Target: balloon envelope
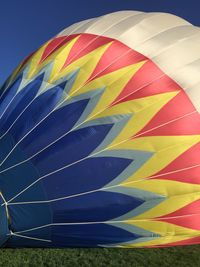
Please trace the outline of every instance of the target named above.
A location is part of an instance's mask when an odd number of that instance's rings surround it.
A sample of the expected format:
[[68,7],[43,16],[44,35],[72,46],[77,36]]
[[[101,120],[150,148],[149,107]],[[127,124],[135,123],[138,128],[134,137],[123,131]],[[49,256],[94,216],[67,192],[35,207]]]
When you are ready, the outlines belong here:
[[200,106],[199,102],[200,70],[200,30],[184,20],[173,15],[161,13],[146,13],[131,11],[121,11],[74,24],[66,29],[46,43],[20,64],[0,90],[0,217],[0,245],[7,247],[157,247],[200,243]]

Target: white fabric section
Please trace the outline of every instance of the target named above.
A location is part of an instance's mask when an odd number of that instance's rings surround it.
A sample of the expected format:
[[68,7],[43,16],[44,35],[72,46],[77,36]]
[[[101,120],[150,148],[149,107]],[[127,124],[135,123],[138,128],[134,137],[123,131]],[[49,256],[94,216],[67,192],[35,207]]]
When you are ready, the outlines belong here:
[[67,28],[57,35],[61,36],[78,33],[88,33],[110,37],[118,40],[135,50],[141,53],[154,61],[160,68],[180,85],[185,90],[198,111],[200,111],[200,32],[200,28],[194,26],[183,19],[171,14],[163,13],[147,13],[135,11],[121,11],[77,23]]

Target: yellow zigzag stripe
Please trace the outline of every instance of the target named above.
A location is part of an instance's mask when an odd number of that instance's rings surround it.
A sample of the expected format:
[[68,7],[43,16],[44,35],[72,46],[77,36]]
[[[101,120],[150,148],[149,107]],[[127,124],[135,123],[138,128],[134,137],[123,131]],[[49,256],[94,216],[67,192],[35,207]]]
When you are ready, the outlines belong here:
[[[29,63],[30,65],[29,70],[27,74],[27,78],[29,78],[34,75],[31,75],[31,71],[32,73],[36,67],[37,69],[38,64],[45,49],[51,40],[50,40],[40,47],[26,63],[23,67],[23,70]],[[14,80],[18,74],[21,67],[23,63],[22,61],[13,72],[10,77],[9,77],[7,86],[9,86]]]
[[159,221],[143,220],[139,221],[135,221],[132,223],[128,223],[142,228],[152,232],[160,235],[163,237],[169,236],[182,235],[195,234],[200,231],[198,231],[191,229],[179,226],[172,224]]
[[156,194],[162,195],[166,197],[176,196],[181,195],[187,194],[196,193],[200,192],[200,185],[198,184],[194,184],[186,183],[172,180],[168,180],[150,179],[146,179],[148,180],[144,180],[136,182],[132,184],[131,185],[132,188],[136,188],[142,190],[149,191]]
[[119,134],[113,141],[110,147],[118,145],[116,149],[130,149],[129,144],[133,141],[129,141],[127,146],[123,141],[130,138],[144,127],[155,115],[159,110],[175,96],[176,96],[178,92],[171,92],[169,93],[165,93],[133,100],[123,103],[117,105],[109,108],[101,113],[99,117],[103,117],[116,115],[121,114],[121,115],[126,114],[131,114],[133,115],[125,126]]
[[[166,244],[170,242],[174,242],[200,235],[200,231],[180,226],[162,221],[158,221],[152,220],[154,216],[156,217],[165,215],[179,209],[196,200],[200,199],[200,193],[199,193],[188,194],[190,195],[175,196],[168,199],[157,206],[146,212],[140,215],[125,221],[124,222],[141,228],[162,236],[157,239],[152,241],[148,241],[140,243],[128,245],[129,246],[145,246],[151,245]],[[187,221],[187,216],[192,216],[188,214],[184,217]]]
[[85,83],[90,76],[94,70],[97,64],[104,53],[112,43],[112,42],[109,43],[100,47],[96,49],[84,56],[74,61],[63,69],[58,73],[55,76],[55,72],[52,76],[49,81],[51,83],[58,79],[59,79],[69,74],[69,73],[78,69],[80,69],[79,73],[70,91],[70,94],[73,94],[75,90],[76,90]]
[[79,36],[77,36],[77,37],[67,42],[66,44],[62,46],[45,59],[42,63],[39,64],[40,61],[45,49],[49,42],[45,46],[38,50],[39,53],[33,56],[29,70],[27,75],[28,78],[32,78],[35,75],[48,64],[53,61],[53,65],[54,63],[51,74],[53,72],[59,71],[59,68],[63,68],[62,67],[69,54],[71,50],[71,49],[77,40],[78,40]]
[[183,235],[172,235],[160,237],[153,240],[149,240],[149,241],[135,243],[126,245],[127,244],[118,246],[116,247],[125,248],[144,247],[151,246],[162,245],[166,245],[170,243],[175,242],[186,240],[190,238],[196,237],[200,235],[200,231],[196,231],[195,233],[187,233]]
[[134,217],[134,219],[143,219],[148,220],[146,219],[151,219],[165,215],[176,211],[197,200],[200,199],[200,192],[193,192],[195,193],[179,195],[175,196],[172,196],[168,198],[156,206],[145,212],[139,215]]
[[59,72],[60,72],[66,61],[72,48],[77,41],[80,37],[79,35],[68,42],[54,53],[47,59],[48,62],[52,61],[54,63],[52,69],[51,74],[49,78],[49,81],[55,81],[56,78]]
[[[119,144],[116,149],[128,149],[146,151],[150,151],[155,153],[143,166],[125,181],[121,184],[126,186],[131,187],[131,182],[137,181],[153,175],[165,167],[171,162],[184,152],[200,141],[200,135],[193,135],[189,136],[156,136],[144,137],[136,138],[124,143]],[[134,187],[134,182],[133,185]]]
[[48,42],[41,46],[35,53],[27,63],[30,64],[27,75],[27,79],[31,79],[36,73],[37,72],[39,71],[39,63],[44,52],[50,41],[48,41]]
[[19,72],[19,71],[21,68],[23,61],[22,64],[21,62],[13,72],[9,78],[8,79],[6,88],[7,87],[15,80],[15,79]]
[[110,105],[123,89],[136,72],[141,68],[146,61],[141,61],[143,62],[136,63],[112,72],[103,76],[100,77],[90,82],[81,89],[81,93],[86,93],[86,92],[95,90],[98,88],[106,87],[106,89],[101,97],[100,101],[98,103],[95,108],[91,113],[88,118],[88,120],[92,118],[96,118],[95,119],[99,117],[106,116],[106,110],[109,110],[108,106]]

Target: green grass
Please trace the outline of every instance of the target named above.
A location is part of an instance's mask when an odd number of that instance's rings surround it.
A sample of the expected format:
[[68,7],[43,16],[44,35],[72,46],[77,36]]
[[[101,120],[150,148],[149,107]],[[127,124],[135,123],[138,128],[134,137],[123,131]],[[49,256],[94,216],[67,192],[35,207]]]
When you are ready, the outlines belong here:
[[127,266],[136,267],[164,267],[168,266],[173,267],[200,267],[200,246],[196,245],[195,246],[166,248],[158,249],[0,249],[0,267],[60,267],[64,266],[77,267],[90,267],[105,267],[109,266],[118,267],[129,267]]

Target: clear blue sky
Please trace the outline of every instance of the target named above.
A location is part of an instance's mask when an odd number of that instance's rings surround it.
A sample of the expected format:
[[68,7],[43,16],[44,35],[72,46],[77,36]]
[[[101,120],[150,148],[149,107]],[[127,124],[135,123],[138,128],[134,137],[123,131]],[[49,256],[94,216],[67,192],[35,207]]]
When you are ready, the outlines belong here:
[[1,0],[0,4],[0,84],[1,84],[21,60],[46,41],[64,28],[75,22],[115,11],[120,10],[127,10],[154,11],[169,12],[182,17],[194,24],[200,26],[200,0],[92,0],[11,0]]

